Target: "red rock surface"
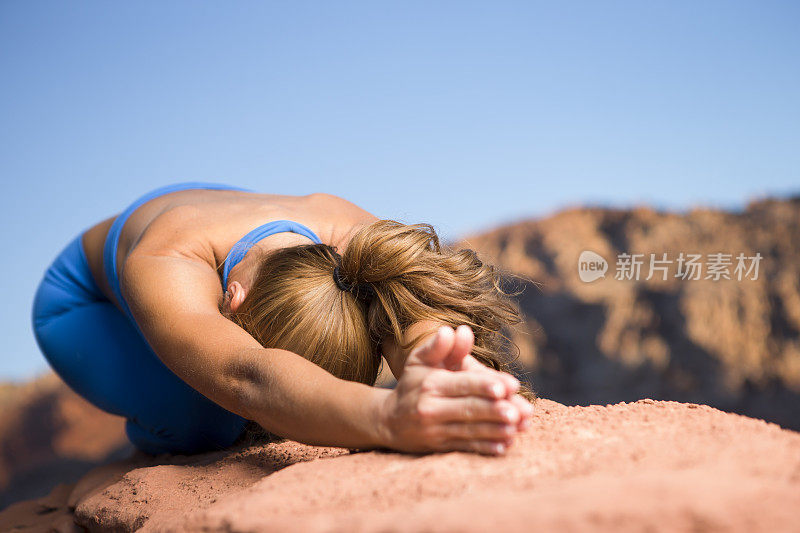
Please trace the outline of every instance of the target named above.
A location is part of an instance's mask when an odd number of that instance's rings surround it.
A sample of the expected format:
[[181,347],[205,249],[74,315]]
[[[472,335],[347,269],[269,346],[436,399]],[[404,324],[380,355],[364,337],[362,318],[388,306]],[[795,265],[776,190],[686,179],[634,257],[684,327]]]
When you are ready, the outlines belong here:
[[109,459],[121,457],[131,449],[124,434],[123,419],[100,411],[78,396],[52,373],[23,385],[4,385],[0,387],[0,509],[14,501],[46,494],[58,483],[74,482],[91,468]]
[[[760,421],[698,405],[647,400],[610,406],[570,407],[540,399],[532,428],[504,458],[457,453],[416,456],[377,451],[357,453],[283,442],[188,458],[170,458],[158,465],[143,458],[102,468],[83,480],[65,500],[63,490],[47,503],[54,520],[67,532],[68,500],[75,506],[75,522],[92,531],[428,531],[547,530],[578,531],[796,531],[800,498],[800,434]],[[31,502],[14,506],[0,515],[0,529],[15,527],[24,532],[40,515],[31,516]]]

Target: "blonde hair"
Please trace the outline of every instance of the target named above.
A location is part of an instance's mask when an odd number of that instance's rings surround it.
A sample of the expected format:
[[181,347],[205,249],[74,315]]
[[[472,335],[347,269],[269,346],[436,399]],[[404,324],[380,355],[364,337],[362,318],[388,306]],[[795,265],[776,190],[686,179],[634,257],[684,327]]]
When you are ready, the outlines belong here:
[[[379,220],[358,230],[340,256],[335,248],[324,244],[300,245],[277,250],[267,255],[258,268],[254,282],[237,312],[228,316],[264,346],[285,349],[299,354],[340,378],[372,385],[376,381],[380,367],[381,339],[389,338],[404,349],[413,348],[421,341],[422,335],[401,346],[403,331],[416,321],[431,320],[454,326],[468,324],[475,334],[474,357],[490,368],[508,372],[513,359],[506,349],[514,343],[501,331],[521,321],[520,314],[509,295],[502,290],[498,273],[494,267],[482,263],[472,249],[452,250],[442,245],[433,227],[428,224],[405,224],[391,220]],[[370,284],[375,295],[368,301],[341,289],[332,275],[338,265],[341,280],[349,284]],[[534,394],[526,388],[522,393],[531,400]]]

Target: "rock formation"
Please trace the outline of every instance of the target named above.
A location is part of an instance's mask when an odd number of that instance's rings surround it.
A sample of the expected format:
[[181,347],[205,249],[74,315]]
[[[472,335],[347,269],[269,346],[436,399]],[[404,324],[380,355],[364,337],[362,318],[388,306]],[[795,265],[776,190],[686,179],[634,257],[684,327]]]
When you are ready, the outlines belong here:
[[132,450],[125,437],[123,420],[96,409],[70,390],[54,374],[48,374],[25,385],[5,385],[0,388],[0,510],[13,501],[43,495],[58,483],[74,482],[93,466],[110,459],[121,458]]
[[698,405],[648,400],[610,406],[568,407],[546,400],[539,400],[533,425],[504,458],[458,453],[419,456],[377,451],[354,453],[338,449],[309,447],[288,441],[191,457],[137,458],[95,470],[71,490],[60,488],[49,498],[18,504],[0,514],[0,530],[33,531],[48,524],[70,532],[72,507],[76,524],[91,531],[232,531],[265,532],[295,530],[314,532],[395,531],[645,531],[796,531],[796,511],[800,506],[800,434],[760,421]]
[[[698,209],[682,214],[659,212],[644,208],[629,210],[586,208],[566,210],[542,220],[525,221],[465,239],[455,246],[475,248],[484,261],[497,264],[508,276],[507,290],[523,291],[518,297],[526,322],[510,335],[519,347],[525,376],[542,396],[567,404],[601,404],[635,400],[643,397],[705,404],[775,422],[787,428],[800,429],[800,199],[755,201],[740,213]],[[606,277],[586,284],[578,275],[579,256],[584,251],[592,251],[608,261]],[[679,255],[700,254],[704,268],[698,280],[677,278]],[[639,280],[616,279],[618,261],[622,254],[642,254]],[[751,257],[761,254],[757,279],[736,277],[737,255]],[[715,280],[708,268],[716,254],[730,254],[727,279]],[[667,266],[667,274],[657,268],[648,281],[651,253],[658,266]],[[659,264],[667,253],[669,265]]]

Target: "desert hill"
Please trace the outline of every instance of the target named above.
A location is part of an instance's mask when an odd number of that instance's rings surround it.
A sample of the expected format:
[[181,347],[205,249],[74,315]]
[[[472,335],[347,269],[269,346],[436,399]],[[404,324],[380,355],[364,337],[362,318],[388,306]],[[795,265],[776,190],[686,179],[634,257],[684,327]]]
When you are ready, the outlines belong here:
[[[464,239],[457,246],[477,249],[484,260],[497,265],[504,271],[533,281],[512,279],[507,290],[523,290],[518,299],[527,322],[513,334],[527,378],[542,396],[567,404],[602,404],[650,398],[707,404],[724,410],[773,421],[787,428],[800,429],[800,199],[755,201],[740,213],[697,208],[682,215],[643,208],[628,210],[588,208],[566,210],[544,219],[521,222]],[[609,262],[605,278],[583,283],[578,274],[579,256],[584,251],[594,252]],[[619,254],[642,254],[640,279],[615,279]],[[703,267],[699,280],[676,277],[680,253],[701,255]],[[749,258],[761,254],[758,275],[737,279],[735,270],[739,253]],[[716,254],[729,255],[728,279],[715,280],[708,268]],[[665,273],[657,269],[648,281],[651,253],[657,260],[672,260]]]

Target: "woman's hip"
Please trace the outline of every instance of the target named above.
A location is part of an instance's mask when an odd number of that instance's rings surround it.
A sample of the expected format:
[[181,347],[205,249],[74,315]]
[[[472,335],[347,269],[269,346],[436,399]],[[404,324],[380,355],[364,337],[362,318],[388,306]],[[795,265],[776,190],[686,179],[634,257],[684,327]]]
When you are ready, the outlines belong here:
[[33,302],[32,317],[34,331],[49,320],[76,307],[100,301],[107,301],[107,299],[97,286],[92,276],[82,244],[82,233],[66,245],[59,254],[48,267],[37,289]]
[[220,407],[190,387],[164,365],[150,347],[135,322],[120,310],[102,293],[93,280],[79,236],[67,245],[48,268],[36,292],[32,313],[34,335],[43,354],[54,371],[77,393],[102,410],[129,418],[129,434],[135,429],[135,444],[146,451],[192,452],[207,449],[216,449],[231,444],[243,430],[246,420]]

